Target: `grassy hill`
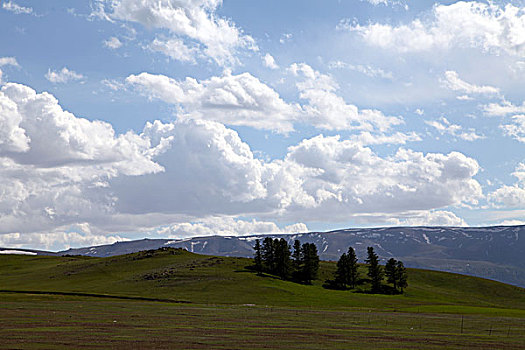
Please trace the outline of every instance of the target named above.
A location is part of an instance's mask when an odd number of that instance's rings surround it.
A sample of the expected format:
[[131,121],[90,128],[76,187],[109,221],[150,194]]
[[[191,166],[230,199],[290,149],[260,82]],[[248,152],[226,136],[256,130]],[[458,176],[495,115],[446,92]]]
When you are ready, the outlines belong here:
[[[197,348],[195,341],[208,332],[217,333],[214,324],[232,323],[219,337],[216,333],[211,342],[201,347],[252,348],[276,341],[269,332],[254,332],[261,329],[272,330],[284,337],[284,330],[298,332],[295,341],[288,343],[282,338],[273,348],[307,348],[305,343],[318,345],[312,348],[365,347],[372,337],[387,347],[407,348],[406,339],[417,340],[418,347],[433,347],[434,341],[452,348],[474,345],[479,348],[494,348],[494,343],[514,348],[525,348],[525,342],[520,335],[525,331],[525,289],[483,279],[435,271],[409,269],[409,286],[404,295],[381,295],[322,289],[322,282],[333,275],[335,263],[321,262],[320,279],[310,286],[280,280],[271,276],[258,276],[247,268],[251,263],[250,259],[203,256],[176,249],[166,249],[105,258],[0,255],[0,307],[6,311],[0,318],[0,337],[16,340],[37,337],[28,346],[45,344],[50,332],[71,339],[64,347],[77,345],[84,338],[72,330],[78,323],[71,323],[71,317],[82,307],[82,316],[91,327],[98,322],[105,324],[107,317],[125,319],[129,328],[102,328],[94,332],[132,337],[100,343],[101,348],[116,345],[128,346],[144,340],[133,333],[132,329],[150,329],[151,322],[156,325],[155,332],[178,325],[190,333],[179,332],[178,336],[163,334],[157,347],[170,347],[171,341],[188,341]],[[70,319],[62,319],[42,330],[41,325],[53,310],[64,317],[70,314]],[[162,314],[167,323],[151,320],[154,314]],[[253,334],[243,334],[246,321],[254,330]],[[319,334],[318,342],[303,337],[309,334]],[[173,314],[165,315],[167,309],[181,316],[173,320]],[[203,330],[207,332],[189,332],[188,327]],[[333,335],[330,339],[323,337],[322,332]],[[120,299],[108,299],[103,296],[124,297]],[[6,327],[14,322],[19,328]],[[105,314],[112,309],[111,317]]]

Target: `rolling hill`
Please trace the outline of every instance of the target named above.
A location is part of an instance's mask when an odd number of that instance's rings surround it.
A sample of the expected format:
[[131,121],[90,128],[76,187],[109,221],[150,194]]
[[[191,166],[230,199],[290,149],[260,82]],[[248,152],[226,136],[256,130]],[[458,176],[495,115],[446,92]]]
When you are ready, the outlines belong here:
[[[270,276],[261,278],[247,268],[252,264],[252,259],[222,257],[202,255],[175,248],[163,248],[124,255],[102,258],[78,256],[46,256],[6,255],[0,256],[0,289],[23,291],[36,291],[102,294],[166,299],[196,303],[241,304],[245,303],[334,307],[346,307],[350,305],[368,307],[385,307],[394,299],[399,307],[427,304],[443,304],[525,309],[525,289],[489,280],[443,272],[414,269],[409,270],[410,285],[405,295],[386,298],[357,293],[349,300],[347,292],[332,291],[321,288],[322,281],[331,277],[335,269],[335,263],[322,261],[319,278],[312,287],[284,281]],[[365,276],[364,266],[360,275]]]
[[431,269],[473,275],[525,287],[525,226],[501,226],[476,228],[456,227],[405,227],[348,229],[325,232],[316,232],[291,235],[264,235],[241,237],[224,237],[218,236],[194,238],[182,240],[148,239],[116,243],[109,245],[66,250],[58,254],[81,255],[100,257],[113,256],[162,247],[183,248],[191,252],[210,255],[245,257],[252,257],[254,240],[263,238],[267,236],[287,239],[291,245],[295,239],[316,244],[322,260],[336,260],[350,246],[354,247],[361,262],[366,255],[366,246],[373,246],[380,257],[385,260],[391,257],[402,260],[409,267]]

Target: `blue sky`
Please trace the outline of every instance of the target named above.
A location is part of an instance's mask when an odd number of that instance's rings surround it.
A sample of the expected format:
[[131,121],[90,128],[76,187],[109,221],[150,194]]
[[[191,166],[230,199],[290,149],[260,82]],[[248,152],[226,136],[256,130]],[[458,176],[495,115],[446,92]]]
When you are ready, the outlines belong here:
[[9,0],[0,2],[0,196],[0,246],[56,249],[145,237],[182,238],[214,234],[229,235],[293,232],[367,226],[430,225],[472,226],[525,223],[525,2],[362,0],[349,1],[129,0],[56,1]]

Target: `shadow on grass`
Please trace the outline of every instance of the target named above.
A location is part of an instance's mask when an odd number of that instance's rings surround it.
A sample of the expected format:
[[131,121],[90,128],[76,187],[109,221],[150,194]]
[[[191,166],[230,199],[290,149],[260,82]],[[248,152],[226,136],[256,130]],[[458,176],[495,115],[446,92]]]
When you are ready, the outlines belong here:
[[163,298],[155,298],[136,296],[128,296],[93,293],[71,292],[46,291],[28,290],[0,290],[0,293],[24,294],[45,295],[57,295],[66,296],[87,297],[100,298],[115,299],[130,300],[151,301],[173,303],[181,303],[188,304],[192,302],[184,300],[179,300]]
[[248,265],[244,267],[247,270],[237,270],[234,272],[247,272],[254,273],[259,277],[286,281],[304,285],[310,285],[313,283],[307,283],[299,281],[293,278],[282,278],[282,277],[265,272],[257,272],[254,265]]
[[403,294],[402,292],[389,285],[381,285],[381,287],[377,290],[357,290],[353,293],[371,294],[395,295],[397,295]]
[[262,272],[257,272],[254,265],[247,265],[243,267],[246,270],[237,270],[234,272],[243,272],[256,273],[257,276],[260,277],[280,280],[281,278],[277,276],[269,274]]
[[234,270],[234,272],[239,273],[252,273],[256,272],[253,266],[249,265],[246,265],[248,266],[244,266],[242,269],[238,269]]
[[403,293],[391,286],[383,284],[378,290],[364,289],[364,285],[371,281],[364,279],[359,280],[355,288],[352,288],[346,285],[336,282],[338,281],[327,279],[322,286],[326,289],[333,290],[349,291],[353,293],[368,294],[398,295]]

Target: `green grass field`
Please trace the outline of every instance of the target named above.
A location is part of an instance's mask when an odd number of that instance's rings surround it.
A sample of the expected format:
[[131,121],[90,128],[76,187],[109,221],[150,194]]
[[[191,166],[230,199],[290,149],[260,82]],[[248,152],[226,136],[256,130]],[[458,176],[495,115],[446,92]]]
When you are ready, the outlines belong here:
[[376,295],[354,292],[322,289],[323,280],[331,277],[336,264],[327,262],[321,264],[320,277],[313,285],[307,286],[285,281],[269,276],[260,277],[246,268],[251,264],[250,259],[202,256],[182,251],[169,250],[152,253],[143,252],[107,258],[27,256],[0,256],[0,348],[200,348],[249,349],[278,348],[287,349],[430,348],[525,349],[525,290],[493,281],[441,272],[409,269],[409,286],[404,295]]

